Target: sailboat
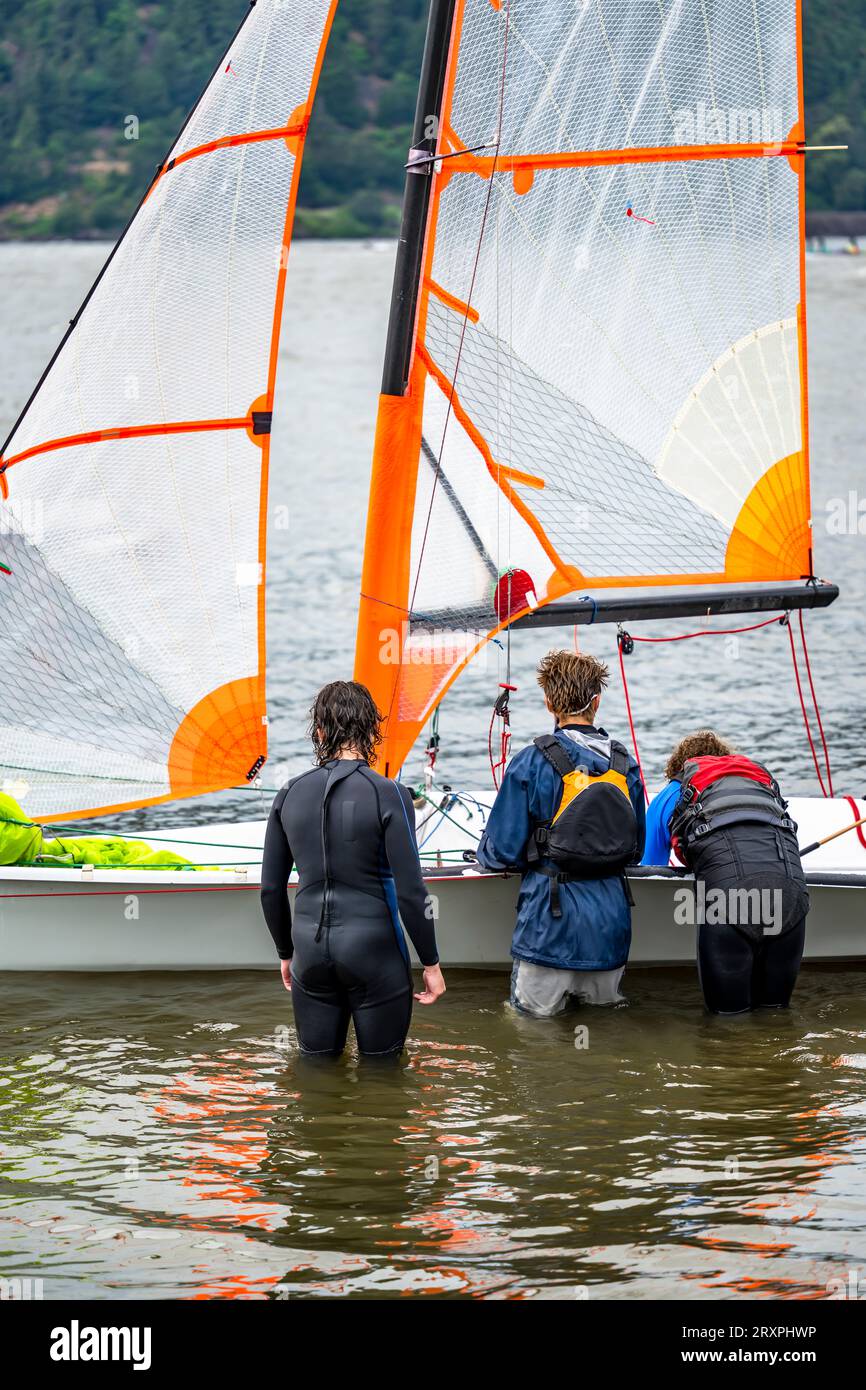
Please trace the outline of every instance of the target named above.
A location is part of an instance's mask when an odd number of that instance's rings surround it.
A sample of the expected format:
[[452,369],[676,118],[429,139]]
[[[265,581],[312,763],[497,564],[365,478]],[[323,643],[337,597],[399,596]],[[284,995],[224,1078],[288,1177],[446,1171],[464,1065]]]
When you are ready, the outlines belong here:
[[[374,455],[354,668],[387,716],[379,770],[393,777],[473,655],[516,629],[615,622],[625,652],[634,622],[739,613],[786,615],[831,604],[839,590],[814,576],[811,540],[806,357],[802,55],[799,3],[541,4],[536,0],[432,0],[405,189]],[[247,16],[6,441],[0,461],[4,529],[4,629],[0,637],[4,784],[32,819],[55,823],[256,783],[265,761],[265,505],[278,338],[303,145],[335,4],[319,0],[258,0]],[[151,840],[214,868],[191,872],[32,866],[0,868],[0,969],[273,968],[257,892],[264,821],[154,830]],[[419,801],[418,824],[445,965],[507,968],[518,878],[480,872],[472,859],[491,797],[439,788],[432,771]],[[808,861],[813,901],[806,954],[815,959],[862,958],[866,844],[850,831],[813,851]],[[662,868],[633,872],[635,963],[692,961],[694,939],[672,910],[681,877]],[[804,845],[852,827],[866,804],[832,796],[792,801]],[[509,680],[503,681],[495,712],[506,717]]]

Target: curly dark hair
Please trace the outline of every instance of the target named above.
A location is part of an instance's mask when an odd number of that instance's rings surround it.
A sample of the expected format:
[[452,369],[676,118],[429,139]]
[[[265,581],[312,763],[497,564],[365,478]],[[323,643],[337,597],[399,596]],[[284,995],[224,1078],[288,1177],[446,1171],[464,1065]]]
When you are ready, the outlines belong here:
[[731,756],[735,750],[717,734],[713,730],[704,729],[686,736],[675,746],[668,760],[665,771],[665,775],[668,781],[681,780],[684,767],[687,762],[694,758],[705,756]]
[[324,686],[318,693],[310,710],[309,732],[315,750],[316,762],[320,766],[337,757],[346,748],[355,748],[369,766],[374,761],[376,750],[381,741],[381,728],[382,717],[367,687],[355,681],[334,681]]

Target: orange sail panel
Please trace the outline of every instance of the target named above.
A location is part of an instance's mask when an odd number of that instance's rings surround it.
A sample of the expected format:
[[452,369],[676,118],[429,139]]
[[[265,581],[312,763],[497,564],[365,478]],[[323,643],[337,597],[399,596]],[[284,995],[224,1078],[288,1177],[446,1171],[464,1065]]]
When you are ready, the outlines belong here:
[[432,171],[408,177],[430,179],[406,390],[380,400],[355,668],[389,718],[381,765],[395,774],[422,726],[472,653],[519,613],[577,590],[797,579],[810,573],[810,504],[805,370],[803,106],[800,18],[797,0],[726,0],[725,4],[624,5],[618,0],[573,6],[521,0],[455,0]]
[[10,576],[4,576],[0,633],[1,780],[34,818],[71,818],[225,788],[255,775],[266,756],[264,582],[269,445],[286,269],[305,134],[336,0],[258,0],[246,17],[7,441],[0,462],[0,515]]

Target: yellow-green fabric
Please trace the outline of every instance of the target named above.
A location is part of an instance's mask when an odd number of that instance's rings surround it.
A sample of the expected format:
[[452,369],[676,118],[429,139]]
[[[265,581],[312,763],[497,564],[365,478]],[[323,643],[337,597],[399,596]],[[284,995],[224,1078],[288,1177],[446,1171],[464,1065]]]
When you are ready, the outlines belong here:
[[166,850],[153,850],[146,842],[116,836],[108,837],[87,836],[46,838],[40,826],[28,821],[22,809],[12,797],[0,792],[0,866],[40,864],[61,866],[90,864],[106,867],[195,868],[188,860]]
[[0,865],[14,865],[31,863],[39,854],[43,840],[43,835],[40,827],[28,822],[21,808],[10,796],[0,793]]

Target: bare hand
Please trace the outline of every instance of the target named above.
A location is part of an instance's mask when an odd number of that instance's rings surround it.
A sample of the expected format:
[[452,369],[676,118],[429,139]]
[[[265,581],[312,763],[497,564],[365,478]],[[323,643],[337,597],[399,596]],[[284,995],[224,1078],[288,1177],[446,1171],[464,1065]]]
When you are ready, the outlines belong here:
[[291,991],[292,987],[291,960],[281,960],[280,965],[280,971],[283,984],[286,990]]
[[424,1005],[431,1005],[446,992],[446,986],[439,964],[423,968],[424,990],[414,995],[415,1000]]

